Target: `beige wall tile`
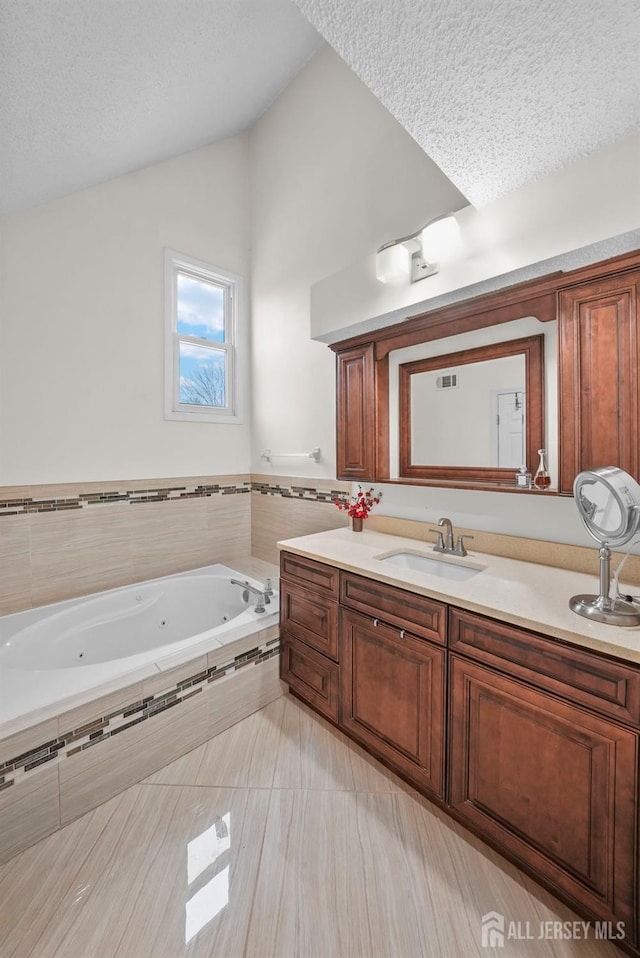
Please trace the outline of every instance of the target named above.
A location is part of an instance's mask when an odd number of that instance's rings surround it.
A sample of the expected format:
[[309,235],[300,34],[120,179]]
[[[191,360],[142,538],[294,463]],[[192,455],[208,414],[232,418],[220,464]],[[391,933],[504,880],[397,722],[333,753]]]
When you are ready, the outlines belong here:
[[345,513],[339,511],[333,504],[251,492],[252,521],[252,542],[251,551],[254,556],[273,563],[279,562],[279,556],[276,544],[280,540],[319,532],[348,525],[349,520]]
[[64,825],[117,794],[174,759],[204,742],[209,737],[209,718],[212,707],[205,692],[140,723],[65,760],[60,763],[60,794],[61,820]]
[[0,820],[2,824],[0,831],[0,863],[7,861],[15,855],[34,844],[60,827],[60,812],[58,794],[58,770],[56,765],[30,774],[16,784],[0,792]]
[[322,478],[315,478],[285,475],[281,474],[251,473],[251,482],[267,483],[271,485],[293,486],[307,487],[324,491],[338,491],[349,492],[350,488],[350,483],[342,480]]
[[216,735],[284,694],[286,687],[279,679],[279,656],[274,657],[260,664],[247,665],[232,676],[218,680],[212,684],[216,693],[212,700],[212,708],[210,717],[209,736]]
[[68,598],[113,588],[128,583],[131,575],[127,506],[120,504],[82,509],[31,515],[32,595],[33,606],[38,606]]
[[21,554],[13,556],[0,556],[0,616],[27,609],[31,607],[31,562],[28,554]]
[[110,693],[93,699],[87,703],[61,713],[58,718],[58,729],[61,736],[67,733],[80,728],[95,719],[106,716],[142,699],[143,695],[143,686],[141,682],[136,682]]
[[224,495],[129,506],[131,514],[131,551],[133,580],[140,581],[211,564],[221,560],[223,556],[248,553],[250,549],[250,494]]
[[0,516],[0,615],[29,608],[31,604],[30,524],[28,516]]
[[46,742],[55,742],[58,736],[58,726],[56,718],[44,721],[4,738],[0,739],[0,763],[3,763],[33,749]]
[[207,667],[210,668],[219,666],[229,662],[233,658],[270,640],[279,636],[279,626],[277,623],[270,627],[248,635],[235,641],[229,646],[224,646],[210,650],[207,654]]
[[199,673],[204,671],[208,668],[207,661],[207,655],[205,654],[193,659],[188,662],[174,668],[159,672],[155,675],[143,680],[142,684],[143,690],[143,697],[156,694],[170,688],[178,683]]
[[208,545],[208,562],[218,562],[251,553],[251,493],[244,493],[211,497],[206,499],[206,530]]
[[0,517],[0,558],[10,558],[21,555],[30,555],[30,533],[28,516],[20,515],[14,516],[6,515]]
[[60,803],[62,825],[66,824],[181,756],[280,696],[285,691],[278,674],[278,658],[274,658],[259,665],[249,665],[232,676],[207,685],[202,692],[179,704],[61,762],[60,767]]
[[250,474],[225,474],[213,476],[163,477],[82,482],[74,483],[37,484],[14,486],[0,486],[0,500],[19,498],[35,498],[33,499],[75,497],[82,493],[111,492],[120,492],[150,489],[161,489],[185,486],[241,483],[250,481]]

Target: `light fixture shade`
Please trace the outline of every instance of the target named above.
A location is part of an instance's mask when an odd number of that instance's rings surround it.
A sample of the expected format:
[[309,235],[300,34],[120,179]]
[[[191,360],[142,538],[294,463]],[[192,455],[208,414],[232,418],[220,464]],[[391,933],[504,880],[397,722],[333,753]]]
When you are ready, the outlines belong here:
[[423,230],[420,237],[422,246],[424,259],[429,263],[439,263],[445,261],[455,255],[459,249],[461,244],[460,229],[458,222],[454,215],[450,214],[438,218],[427,225]]
[[401,244],[391,245],[378,251],[376,255],[376,277],[378,281],[391,285],[409,285],[411,277],[411,254],[406,246]]

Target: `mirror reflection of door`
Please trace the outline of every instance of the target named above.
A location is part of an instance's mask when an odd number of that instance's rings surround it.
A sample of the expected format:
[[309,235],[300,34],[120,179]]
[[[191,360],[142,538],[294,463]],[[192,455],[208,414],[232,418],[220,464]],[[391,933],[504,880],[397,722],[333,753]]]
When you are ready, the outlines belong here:
[[495,447],[492,458],[492,464],[502,468],[518,468],[526,463],[525,440],[525,394],[520,388],[519,389],[501,390],[495,393],[496,415]]

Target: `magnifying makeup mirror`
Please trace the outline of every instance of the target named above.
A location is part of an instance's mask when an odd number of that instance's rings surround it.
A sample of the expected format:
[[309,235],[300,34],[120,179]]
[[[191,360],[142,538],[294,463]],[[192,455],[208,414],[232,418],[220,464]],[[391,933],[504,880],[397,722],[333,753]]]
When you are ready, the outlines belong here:
[[596,621],[614,625],[630,627],[640,625],[640,607],[617,597],[610,599],[611,572],[610,567],[611,547],[621,546],[630,541],[640,527],[640,485],[627,473],[616,467],[606,467],[580,473],[575,479],[574,490],[575,501],[581,518],[589,534],[600,543],[600,595],[577,595],[570,599],[569,606],[576,613]]

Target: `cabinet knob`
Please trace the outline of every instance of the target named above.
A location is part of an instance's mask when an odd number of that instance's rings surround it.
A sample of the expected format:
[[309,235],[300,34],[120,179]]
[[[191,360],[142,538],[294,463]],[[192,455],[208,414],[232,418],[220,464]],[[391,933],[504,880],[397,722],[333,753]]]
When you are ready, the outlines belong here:
[[399,634],[401,639],[404,639],[405,635],[405,629],[401,629]]
[[379,619],[378,618],[374,618],[373,622],[373,626],[376,627],[377,627],[379,623]]

